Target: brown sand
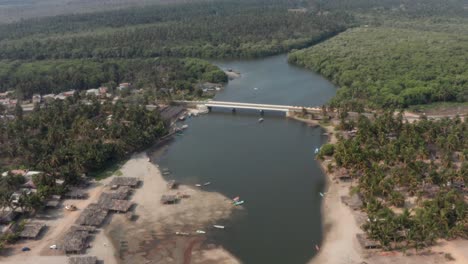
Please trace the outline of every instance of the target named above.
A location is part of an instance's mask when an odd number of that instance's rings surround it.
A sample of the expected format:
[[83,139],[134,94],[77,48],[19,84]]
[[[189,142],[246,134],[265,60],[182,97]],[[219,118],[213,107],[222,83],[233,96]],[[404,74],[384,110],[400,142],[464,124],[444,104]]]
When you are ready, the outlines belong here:
[[[241,210],[241,208],[233,206],[230,200],[218,193],[202,191],[200,188],[181,186],[176,190],[168,190],[167,185],[158,168],[150,162],[145,154],[137,154],[120,169],[125,176],[137,177],[143,181],[143,186],[136,191],[132,199],[137,205],[135,212],[138,217],[137,221],[131,222],[120,215],[115,215],[111,224],[106,230],[110,235],[122,263],[239,263],[236,259],[219,246],[212,246],[208,249],[203,247],[206,237],[202,234],[196,234],[195,230],[203,230],[208,233],[220,231],[214,230],[211,226],[221,220],[229,218],[234,210]],[[177,205],[164,205],[160,203],[160,199],[163,194],[188,194],[190,198],[182,199]],[[191,234],[187,236],[176,236],[175,232],[185,232]]]

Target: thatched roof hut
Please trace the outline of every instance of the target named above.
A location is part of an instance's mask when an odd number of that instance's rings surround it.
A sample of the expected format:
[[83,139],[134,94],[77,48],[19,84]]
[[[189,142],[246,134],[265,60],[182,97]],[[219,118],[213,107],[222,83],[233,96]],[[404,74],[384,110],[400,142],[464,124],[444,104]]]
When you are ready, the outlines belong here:
[[84,190],[77,188],[73,188],[75,189],[72,189],[64,195],[65,198],[70,199],[85,199],[89,196],[88,195]]
[[29,223],[25,225],[24,228],[19,235],[20,238],[29,239],[36,239],[45,226],[45,224],[41,223]]
[[106,210],[118,212],[122,212],[122,213],[126,212],[130,209],[133,204],[132,202],[126,200],[112,199],[113,195],[108,193],[103,193],[100,197],[98,204],[101,208],[101,209]]
[[365,234],[356,234],[356,237],[359,243],[363,248],[368,249],[372,249],[381,248],[381,246],[380,242],[375,240],[369,239],[367,235]]
[[87,242],[89,235],[90,234],[86,231],[81,231],[71,230],[67,233],[66,233],[61,242],[59,245],[59,248],[64,250],[66,254],[70,253],[74,253],[77,254],[82,253],[87,247]]
[[173,195],[162,195],[161,199],[161,203],[164,204],[174,204],[178,202],[178,200],[177,196]]
[[95,264],[99,261],[97,261],[97,257],[91,256],[86,256],[84,257],[70,257],[68,260],[68,264]]
[[108,211],[104,209],[103,209],[97,204],[89,204],[87,208],[83,210],[83,211],[75,223],[79,225],[96,226],[100,226],[106,217],[108,213]]
[[104,193],[100,196],[106,195],[110,197],[112,199],[116,199],[123,200],[127,199],[131,192],[131,188],[128,186],[124,186],[120,187],[117,187],[115,191],[107,192],[108,193]]
[[139,182],[138,178],[130,177],[114,177],[110,183],[111,186],[115,185],[120,186],[128,186],[134,188],[138,186]]

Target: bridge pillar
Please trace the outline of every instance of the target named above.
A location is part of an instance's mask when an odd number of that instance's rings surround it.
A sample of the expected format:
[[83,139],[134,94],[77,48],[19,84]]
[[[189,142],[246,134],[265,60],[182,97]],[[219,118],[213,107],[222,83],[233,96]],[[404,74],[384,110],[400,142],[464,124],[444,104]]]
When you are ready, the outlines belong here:
[[207,108],[210,113],[212,111],[212,107],[210,106],[207,107]]
[[259,112],[262,117],[264,114],[264,110],[260,110]]
[[236,113],[236,108],[232,108],[232,113]]

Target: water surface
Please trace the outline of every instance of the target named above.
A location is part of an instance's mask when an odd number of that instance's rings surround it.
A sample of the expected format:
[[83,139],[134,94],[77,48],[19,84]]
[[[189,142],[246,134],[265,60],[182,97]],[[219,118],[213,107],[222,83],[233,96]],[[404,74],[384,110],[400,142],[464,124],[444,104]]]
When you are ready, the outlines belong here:
[[[288,119],[281,114],[265,113],[263,124],[258,122],[259,115],[256,111],[232,113],[214,110],[212,113],[187,120],[189,128],[183,135],[172,142],[167,151],[157,162],[163,167],[169,167],[173,174],[169,176],[185,184],[212,182],[205,190],[220,192],[229,197],[240,196],[245,202],[243,212],[227,222],[223,223],[227,228],[221,231],[209,232],[209,238],[214,242],[222,245],[244,263],[251,264],[303,264],[315,255],[315,244],[320,244],[322,237],[320,208],[321,198],[319,194],[324,184],[324,176],[314,160],[314,149],[324,143],[326,139],[321,128],[312,128],[302,123]],[[230,82],[225,89],[216,96],[215,100],[310,106],[322,105],[335,94],[335,87],[319,75],[287,64],[285,54],[258,60],[215,62],[222,68],[231,68],[242,73],[242,77]]]

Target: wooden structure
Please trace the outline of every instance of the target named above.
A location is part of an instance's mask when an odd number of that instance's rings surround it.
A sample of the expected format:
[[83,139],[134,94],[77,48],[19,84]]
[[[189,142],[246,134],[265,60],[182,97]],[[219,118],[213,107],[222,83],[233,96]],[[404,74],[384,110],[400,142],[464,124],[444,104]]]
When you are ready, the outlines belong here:
[[67,254],[79,254],[84,253],[84,252],[88,245],[87,242],[90,235],[89,232],[81,230],[71,230],[67,233],[66,233],[61,242],[59,245],[59,249],[61,249]]
[[133,205],[133,203],[129,201],[126,200],[114,199],[111,197],[115,196],[111,193],[102,193],[100,197],[98,203],[102,210],[115,211],[113,212],[123,213],[127,212]]
[[36,239],[37,237],[45,227],[45,224],[39,223],[29,223],[25,225],[23,230],[20,232],[19,237],[25,239]]
[[79,225],[92,226],[99,226],[102,224],[106,217],[108,213],[108,211],[104,209],[102,209],[100,205],[96,204],[89,204],[87,208],[83,210],[83,211],[75,223]]
[[174,204],[178,202],[180,200],[176,197],[178,196],[172,195],[162,195],[161,199],[161,203],[164,204]]
[[126,186],[134,188],[138,187],[139,181],[137,178],[131,177],[114,177],[111,182],[110,184],[111,186],[115,185],[120,187],[122,186]]
[[65,198],[70,199],[85,199],[89,196],[88,195],[84,190],[76,188],[72,189],[64,195]]
[[381,245],[379,241],[377,241],[367,238],[369,237],[365,234],[356,234],[356,237],[359,243],[363,248],[368,249],[372,249],[381,248]]
[[130,187],[126,186],[119,187],[117,186],[118,187],[114,189],[114,191],[103,193],[101,196],[105,195],[111,198],[112,199],[116,199],[123,200],[128,199],[128,198],[132,191]]
[[91,256],[87,256],[83,257],[70,257],[68,260],[68,264],[97,264],[98,262],[97,257]]

